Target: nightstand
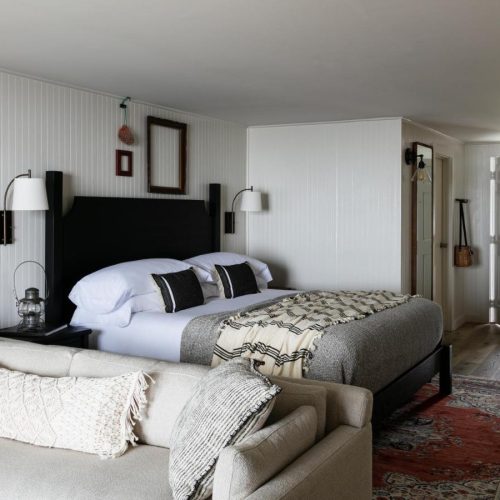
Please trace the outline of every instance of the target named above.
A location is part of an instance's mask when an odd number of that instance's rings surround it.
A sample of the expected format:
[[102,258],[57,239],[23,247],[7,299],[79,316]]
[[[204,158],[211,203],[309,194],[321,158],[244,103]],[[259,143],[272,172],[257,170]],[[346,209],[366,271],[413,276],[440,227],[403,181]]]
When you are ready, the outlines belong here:
[[[60,345],[69,347],[88,348],[89,342],[89,336],[92,332],[92,330],[84,327],[75,327],[69,326],[50,335],[45,336],[28,332],[20,332],[17,330],[17,326],[1,329],[0,330],[0,337],[1,337],[47,345]],[[53,330],[52,326],[48,329]]]

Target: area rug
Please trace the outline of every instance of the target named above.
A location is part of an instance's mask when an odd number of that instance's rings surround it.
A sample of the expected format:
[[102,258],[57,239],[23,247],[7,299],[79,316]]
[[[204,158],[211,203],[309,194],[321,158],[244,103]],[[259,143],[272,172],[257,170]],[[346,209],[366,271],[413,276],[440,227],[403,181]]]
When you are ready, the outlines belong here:
[[454,375],[453,395],[444,397],[438,394],[438,385],[434,381],[422,387],[409,404],[396,412],[374,436],[373,477],[373,499],[493,499],[500,485],[500,382]]

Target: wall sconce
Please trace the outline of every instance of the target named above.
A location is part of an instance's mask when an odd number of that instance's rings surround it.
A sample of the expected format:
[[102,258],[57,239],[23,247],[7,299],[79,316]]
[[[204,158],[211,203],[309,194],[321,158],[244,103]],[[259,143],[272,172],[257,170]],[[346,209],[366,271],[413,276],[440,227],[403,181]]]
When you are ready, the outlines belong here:
[[233,200],[231,210],[230,212],[225,212],[225,234],[235,234],[235,213],[234,208],[236,200],[241,193],[242,197],[240,208],[241,211],[252,212],[257,212],[262,210],[262,197],[261,192],[255,191],[253,189],[253,185],[249,188],[243,189],[236,194]]
[[[12,243],[13,239],[12,234],[12,211],[28,211],[49,210],[44,180],[40,178],[31,178],[31,169],[26,173],[20,174],[10,181],[4,195],[4,206],[3,210],[0,214],[3,230],[0,239],[0,244],[6,245]],[[13,198],[11,211],[7,211],[7,198],[9,190],[13,185]]]
[[[414,173],[411,178],[411,182],[418,181],[424,182],[428,182],[432,183],[432,178],[427,168],[426,169],[426,164],[423,160],[424,154],[417,154],[410,148],[405,149],[405,161],[407,165],[416,165],[417,167]],[[417,164],[418,158],[419,160]]]

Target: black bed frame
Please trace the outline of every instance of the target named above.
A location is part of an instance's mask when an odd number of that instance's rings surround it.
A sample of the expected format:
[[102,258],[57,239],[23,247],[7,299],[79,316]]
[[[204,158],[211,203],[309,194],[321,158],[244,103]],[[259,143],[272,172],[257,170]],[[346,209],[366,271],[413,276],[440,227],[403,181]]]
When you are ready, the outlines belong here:
[[[209,197],[208,208],[205,200],[189,200],[184,198],[168,199],[85,197],[75,196],[72,207],[67,214],[63,215],[63,173],[58,171],[47,171],[46,180],[49,209],[46,213],[46,250],[45,255],[48,284],[51,293],[46,306],[46,320],[54,324],[68,322],[74,310],[74,306],[67,297],[74,284],[88,274],[104,267],[121,262],[154,257],[168,257],[182,260],[197,255],[220,250],[221,224],[221,184],[210,184],[208,191]],[[450,394],[452,389],[451,366],[451,346],[440,345],[428,356],[374,395],[373,423],[378,424],[384,418],[411,398],[416,391],[436,374],[440,373],[440,393],[444,395]]]
[[88,197],[75,196],[72,207],[67,214],[63,215],[63,173],[58,171],[47,171],[46,184],[49,206],[46,216],[45,258],[48,286],[51,293],[46,306],[46,321],[55,324],[69,321],[75,308],[68,298],[71,288],[83,277],[97,270],[117,263],[147,258],[166,257],[182,260],[193,256],[220,250],[221,220],[221,184],[210,184],[208,190],[209,200],[208,204],[203,200],[192,200],[183,198],[167,199]]

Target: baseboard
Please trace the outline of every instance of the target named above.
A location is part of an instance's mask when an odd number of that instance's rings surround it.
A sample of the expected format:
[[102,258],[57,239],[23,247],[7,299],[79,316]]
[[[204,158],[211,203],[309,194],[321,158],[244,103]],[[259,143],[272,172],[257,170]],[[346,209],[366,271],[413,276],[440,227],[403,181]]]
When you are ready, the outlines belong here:
[[453,318],[451,326],[452,331],[456,330],[466,323],[468,320],[468,318],[466,319],[465,315],[460,315],[459,317]]
[[489,323],[489,319],[487,314],[483,314],[481,315],[475,314],[477,315],[467,315],[465,318],[467,323],[471,323],[484,324]]

